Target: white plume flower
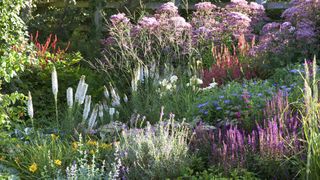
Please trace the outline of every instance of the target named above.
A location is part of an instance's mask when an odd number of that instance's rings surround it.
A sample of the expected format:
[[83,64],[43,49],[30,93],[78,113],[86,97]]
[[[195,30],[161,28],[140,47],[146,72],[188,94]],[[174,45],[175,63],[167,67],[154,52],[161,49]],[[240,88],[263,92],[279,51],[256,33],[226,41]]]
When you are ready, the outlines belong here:
[[96,126],[97,122],[96,120],[98,112],[98,104],[96,104],[92,112],[88,122],[88,126],[89,130],[91,130]]
[[73,104],[73,90],[70,86],[67,90],[67,103],[69,108],[72,108]]
[[28,100],[27,104],[28,114],[30,118],[33,118],[34,116],[33,104],[32,99],[31,93],[29,90],[28,96]]
[[104,106],[101,104],[99,104],[99,114],[98,114],[101,119],[104,115]]
[[53,67],[52,76],[51,75],[52,79],[52,91],[55,97],[56,98],[57,98],[58,90],[58,79],[56,69],[57,68]]
[[83,115],[83,119],[87,119],[88,118],[91,106],[91,97],[92,96],[89,95],[85,96],[85,101]]
[[83,89],[83,87],[85,83],[85,77],[86,76],[82,75],[78,84],[76,91],[75,98],[75,102],[78,102],[79,104],[80,100],[80,96]]
[[104,86],[104,96],[105,96],[108,101],[110,97],[110,96],[109,92],[106,86]]
[[126,94],[125,93],[123,99],[126,104],[128,102],[128,98]]
[[85,99],[86,93],[88,88],[88,84],[84,83],[79,94],[79,104],[83,104]]

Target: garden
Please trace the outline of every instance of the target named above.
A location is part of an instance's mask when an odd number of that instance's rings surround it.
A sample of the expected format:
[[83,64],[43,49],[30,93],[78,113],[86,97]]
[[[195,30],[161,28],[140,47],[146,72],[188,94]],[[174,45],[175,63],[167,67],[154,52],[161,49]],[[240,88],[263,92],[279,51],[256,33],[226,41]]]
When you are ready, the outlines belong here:
[[256,2],[243,0],[219,1],[182,0],[178,3],[165,1],[149,1],[160,3],[156,8],[150,8],[145,1],[126,1],[119,7],[111,7],[120,1],[96,0],[81,1],[75,0],[53,1],[31,0],[0,0],[0,179],[55,179],[60,180],[133,179],[188,179],[192,180],[237,179],[299,179],[320,180],[320,104],[319,99],[320,59],[320,0],[295,0],[284,2],[288,8],[271,10]]

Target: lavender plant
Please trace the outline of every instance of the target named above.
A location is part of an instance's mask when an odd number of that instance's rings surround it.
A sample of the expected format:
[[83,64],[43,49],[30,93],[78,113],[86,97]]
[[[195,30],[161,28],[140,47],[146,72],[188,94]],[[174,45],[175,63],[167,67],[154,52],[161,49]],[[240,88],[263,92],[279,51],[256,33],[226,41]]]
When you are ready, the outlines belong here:
[[159,179],[168,178],[174,178],[180,176],[184,169],[187,168],[190,158],[187,152],[188,148],[187,140],[188,136],[188,128],[182,123],[175,123],[173,114],[168,121],[162,121],[163,115],[163,111],[162,110],[159,123],[154,126],[148,124],[146,128],[140,129],[141,128],[124,129],[120,142],[119,151],[119,157],[122,163],[122,168],[121,174],[125,177],[131,179],[141,178],[146,179],[161,178]]

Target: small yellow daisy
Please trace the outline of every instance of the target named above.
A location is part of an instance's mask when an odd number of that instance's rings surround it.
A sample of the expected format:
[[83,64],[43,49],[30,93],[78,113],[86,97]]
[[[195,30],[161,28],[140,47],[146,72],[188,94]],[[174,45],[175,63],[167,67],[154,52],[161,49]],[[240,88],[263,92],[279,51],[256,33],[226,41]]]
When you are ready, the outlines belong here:
[[52,141],[56,141],[59,137],[58,135],[52,134],[51,133],[51,137]]
[[54,162],[55,165],[60,166],[61,166],[62,162],[60,161],[62,160],[56,159]]
[[33,164],[29,166],[29,171],[33,173],[37,171],[38,167],[36,163],[31,163]]

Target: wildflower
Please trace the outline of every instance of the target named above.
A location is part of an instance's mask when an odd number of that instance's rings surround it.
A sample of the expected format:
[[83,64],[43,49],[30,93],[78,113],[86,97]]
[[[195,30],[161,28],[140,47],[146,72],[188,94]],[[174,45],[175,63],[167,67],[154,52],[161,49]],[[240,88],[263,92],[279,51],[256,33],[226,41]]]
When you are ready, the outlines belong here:
[[32,97],[30,92],[29,90],[28,97],[27,107],[28,109],[28,114],[31,119],[34,117],[33,105],[32,101]]
[[171,75],[170,82],[172,83],[176,82],[178,79],[179,78],[175,75],[173,75],[172,77]]
[[31,163],[33,164],[29,166],[29,171],[33,173],[35,173],[37,171],[38,167],[36,163]]
[[120,97],[112,86],[111,87],[111,92],[112,102],[112,106],[119,106],[120,104]]
[[205,11],[210,11],[214,9],[215,7],[216,9],[216,6],[210,2],[203,2],[195,4],[196,10],[199,11],[203,11],[207,12]]
[[126,94],[125,93],[123,99],[126,104],[128,102],[128,98]]
[[56,141],[59,137],[59,136],[55,134],[51,134],[51,137],[52,141]]
[[87,143],[87,145],[93,146],[97,146],[98,142],[97,144],[97,141],[89,140]]
[[102,118],[104,114],[103,110],[104,112],[104,108],[102,104],[99,104],[99,113],[98,114],[100,118]]
[[4,161],[5,159],[5,157],[4,156],[0,156],[0,161]]
[[100,143],[100,148],[104,149],[105,150],[111,150],[112,148],[112,144],[102,143],[101,145]]
[[72,149],[75,150],[78,148],[78,143],[77,142],[73,142],[72,145]]
[[78,102],[79,104],[83,104],[85,97],[88,87],[88,84],[85,83],[85,77],[83,74],[83,77],[82,75],[78,84],[75,96],[75,102]]
[[115,108],[109,108],[109,114],[111,117],[112,118],[115,113]]
[[61,166],[62,163],[61,160],[57,159],[54,161],[54,164],[57,166]]
[[228,100],[224,100],[225,105],[226,104],[228,104],[232,101]]
[[123,23],[129,23],[130,20],[128,19],[124,13],[117,13],[119,14],[112,15],[110,19],[110,21],[111,21],[113,25],[117,25],[117,24],[122,22]]
[[54,95],[55,99],[57,99],[58,89],[58,81],[56,69],[54,66],[52,73],[52,77],[51,75],[52,79],[52,91]]
[[83,114],[83,118],[85,121],[88,117],[90,111],[91,101],[91,97],[92,96],[88,95],[85,97],[85,101]]
[[70,86],[67,90],[67,103],[69,108],[72,108],[73,104],[73,90]]
[[109,97],[110,99],[110,95],[108,90],[106,86],[104,86],[104,95],[108,101]]
[[200,104],[199,103],[198,108],[200,108],[204,107],[208,105],[208,102],[204,102],[206,103]]
[[217,108],[216,106],[216,110],[222,110],[222,108],[218,106]]
[[98,110],[98,104],[96,104],[94,108],[88,121],[88,124],[89,130],[92,130],[96,124],[97,123],[96,121]]
[[89,154],[90,153],[92,155],[96,154],[95,153],[95,151],[94,150],[90,150]]

